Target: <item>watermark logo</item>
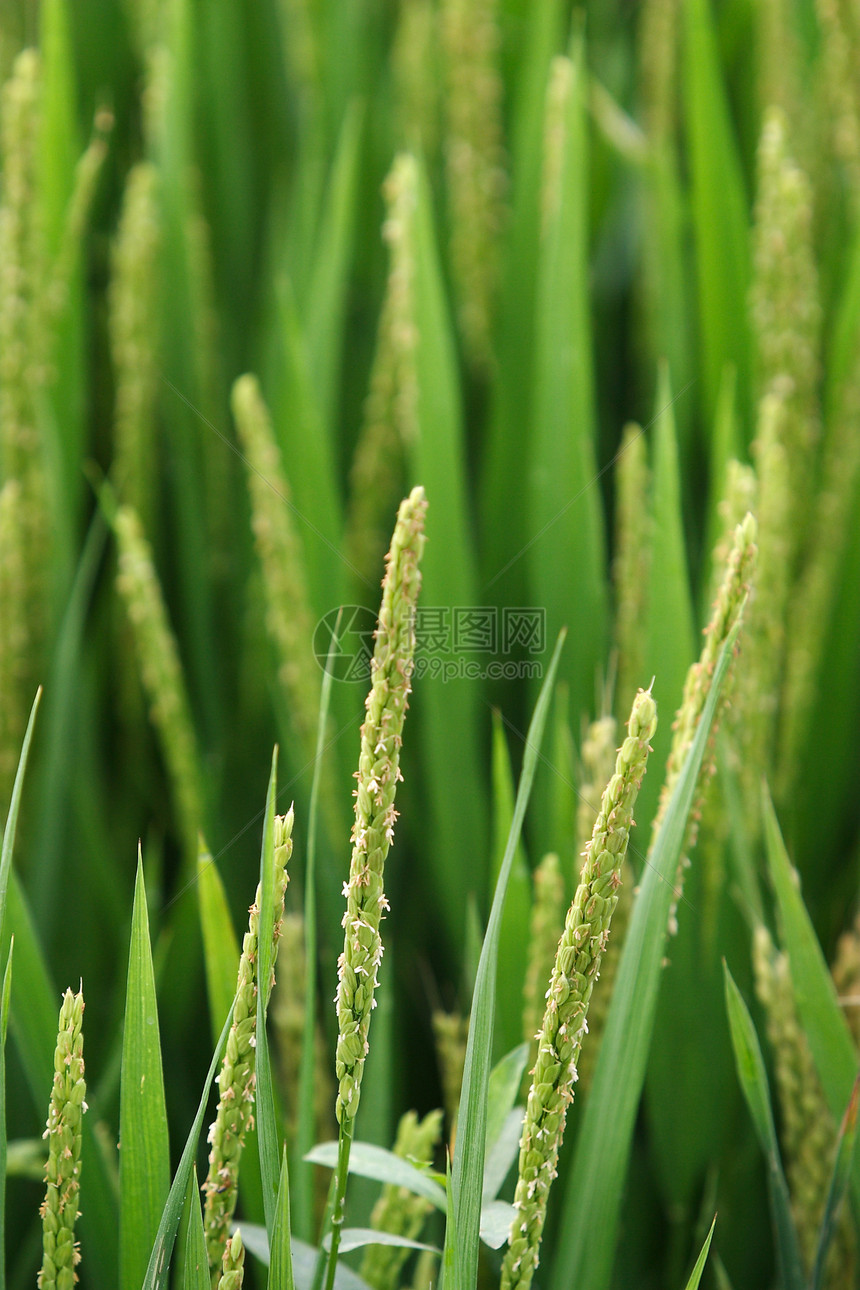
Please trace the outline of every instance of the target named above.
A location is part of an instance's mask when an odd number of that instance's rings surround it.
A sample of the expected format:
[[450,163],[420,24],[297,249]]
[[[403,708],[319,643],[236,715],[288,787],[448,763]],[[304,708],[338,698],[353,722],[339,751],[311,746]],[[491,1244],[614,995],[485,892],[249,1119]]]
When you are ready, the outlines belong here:
[[[415,609],[414,624],[416,643],[413,677],[417,680],[427,677],[449,681],[457,679],[484,680],[512,680],[542,676],[542,659],[546,646],[546,611],[540,607],[456,606],[423,606]],[[333,678],[342,682],[370,682],[376,617],[367,607],[352,605],[329,611],[316,625],[313,641],[314,655],[324,670],[331,650]],[[332,640],[340,613],[337,641]]]

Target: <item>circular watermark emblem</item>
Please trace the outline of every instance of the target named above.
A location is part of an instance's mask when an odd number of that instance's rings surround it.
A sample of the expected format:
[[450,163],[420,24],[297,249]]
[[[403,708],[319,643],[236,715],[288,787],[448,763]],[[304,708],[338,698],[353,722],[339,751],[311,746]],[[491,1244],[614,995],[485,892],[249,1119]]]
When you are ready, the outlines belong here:
[[[374,648],[374,633],[376,626],[376,614],[365,606],[347,605],[329,611],[319,620],[314,631],[313,640],[314,655],[321,669],[325,671],[331,651],[332,678],[338,681],[367,683],[371,676],[371,664]],[[335,630],[338,637],[334,641]]]

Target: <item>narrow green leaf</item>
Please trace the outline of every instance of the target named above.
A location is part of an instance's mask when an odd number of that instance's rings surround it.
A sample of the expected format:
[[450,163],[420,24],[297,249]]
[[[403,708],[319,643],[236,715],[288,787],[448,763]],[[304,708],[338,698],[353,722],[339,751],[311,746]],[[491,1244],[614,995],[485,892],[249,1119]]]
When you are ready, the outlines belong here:
[[776,1238],[777,1257],[782,1284],[789,1290],[803,1290],[804,1280],[796,1234],[791,1214],[789,1192],[783,1169],[772,1111],[766,1071],[756,1031],[745,1003],[731,975],[728,965],[724,963],[727,1011],[739,1080],[767,1163],[770,1200]]
[[124,1020],[120,1096],[120,1290],[139,1290],[170,1185],[169,1149],[158,1014],[142,861],[139,851],[135,888]]
[[[511,1006],[511,1001],[521,999],[527,964],[531,899],[531,880],[523,846],[521,841],[514,856],[500,932],[498,970],[498,999],[496,1013],[497,1051],[509,1052],[522,1037],[520,1010]],[[514,779],[501,714],[494,710],[492,742],[492,833],[493,843],[490,900],[498,878],[514,808]]]
[[271,1254],[270,1271],[268,1283],[272,1290],[294,1290],[294,1279],[291,1244],[290,1199],[288,1164],[286,1146],[283,1147],[277,1201],[271,1237]]
[[692,178],[692,205],[698,285],[699,320],[704,378],[702,408],[707,423],[713,418],[725,363],[732,363],[737,375],[738,405],[742,423],[750,424],[750,343],[747,322],[749,278],[749,239],[746,196],[722,78],[710,0],[684,0],[683,31],[683,81],[685,126]]
[[623,1185],[651,1039],[674,884],[698,776],[719,696],[741,627],[738,622],[721,651],[696,735],[674,790],[646,866],[624,944],[592,1086],[583,1115],[574,1158],[562,1202],[558,1244],[550,1290],[564,1290],[572,1283],[580,1290],[605,1290],[612,1267]]
[[849,1184],[856,1143],[858,1096],[860,1092],[860,1074],[858,1074],[849,1103],[840,1126],[832,1175],[820,1231],[811,1285],[811,1290],[821,1290],[824,1284],[827,1255],[834,1232],[839,1209]]
[[240,949],[236,936],[223,883],[214,860],[202,836],[200,836],[197,869],[197,887],[210,1018],[213,1035],[213,1043],[217,1041],[221,1020],[229,1008],[235,992]]
[[185,1255],[182,1281],[182,1290],[210,1290],[210,1279],[196,1164],[191,1171],[186,1199],[187,1226],[186,1231]]
[[[548,639],[562,627],[587,622],[587,630],[571,630],[561,674],[569,686],[571,720],[575,731],[592,706],[596,669],[604,663],[607,645],[607,578],[601,491],[597,485],[596,424],[589,283],[587,79],[584,39],[579,31],[573,37],[570,60],[556,60],[551,95],[557,89],[563,114],[547,133],[548,144],[559,149],[553,200],[549,201],[538,269],[536,305],[534,390],[531,412],[531,451],[527,466],[529,534],[527,556],[533,602],[545,608]],[[540,839],[540,852],[548,849],[549,839]]]
[[170,1261],[194,1163],[199,1138],[210,1095],[211,1086],[220,1063],[232,1022],[233,1009],[231,1005],[209,1067],[197,1112],[168,1195],[150,1256],[141,1290],[158,1290],[167,1285]]
[[356,218],[356,196],[363,118],[362,106],[356,101],[347,110],[343,122],[322,213],[322,222],[316,243],[305,311],[307,344],[313,383],[322,422],[329,438],[333,432],[339,386],[344,323]]
[[[442,1212],[446,1211],[447,1201],[444,1189],[406,1160],[385,1149],[372,1144],[357,1140],[352,1142],[349,1164],[349,1174],[404,1188],[426,1199]],[[338,1155],[338,1141],[316,1144],[305,1157],[306,1162],[321,1165],[332,1169],[336,1168]]]
[[276,745],[273,752],[264,819],[264,827],[260,864],[260,882],[261,894],[258,945],[256,1044],[256,1119],[266,1227],[271,1239],[276,1214],[279,1185],[279,1133],[275,1110],[273,1085],[266,1027],[269,982],[272,974],[273,946],[271,931],[274,921],[274,819],[277,790],[277,772],[278,750]]
[[702,1248],[687,1283],[686,1290],[698,1290],[698,1288],[707,1259],[716,1223],[716,1215],[715,1215]]
[[[418,431],[409,457],[411,478],[422,484],[431,503],[426,518],[427,543],[422,558],[422,604],[463,608],[480,605],[466,470],[467,453],[456,350],[440,264],[429,181],[419,162],[409,169],[409,182],[414,183],[414,279]],[[423,765],[430,809],[433,862],[427,879],[435,885],[450,944],[461,945],[469,890],[484,891],[488,833],[480,737],[483,707],[480,686],[461,675],[449,680],[426,673],[415,690],[414,706],[422,740]],[[457,775],[450,775],[450,748],[457,748]]]
[[450,1257],[452,1281],[448,1290],[470,1290],[476,1284],[486,1141],[487,1103],[495,1010],[496,962],[502,914],[507,885],[533,782],[548,710],[565,635],[561,631],[527,733],[523,763],[509,835],[479,961],[473,995],[463,1080],[457,1120],[457,1139],[450,1185],[457,1232],[456,1245],[452,1246],[446,1234],[446,1277]]
[[315,1055],[317,964],[316,860],[319,819],[319,795],[325,749],[325,739],[331,696],[334,664],[338,649],[341,615],[339,611],[332,633],[321,690],[316,749],[310,797],[304,895],[305,988],[303,1040],[299,1074],[298,1110],[295,1152],[298,1162],[292,1181],[293,1230],[304,1239],[310,1238],[313,1224],[312,1171],[304,1166],[305,1158],[314,1141],[316,1084]]
[[0,850],[0,938],[4,927],[7,893],[22,792],[36,716],[41,698],[41,686],[37,691],[32,707],[21,750],[3,835],[2,846]]
[[[769,793],[764,789],[763,815],[768,864],[781,918],[784,948],[788,954],[792,984],[800,1020],[806,1033],[827,1103],[834,1120],[838,1123],[851,1096],[856,1074],[857,1056],[843,1010],[839,1006],[834,984],[797,885],[796,873],[790,864]],[[860,1204],[860,1158],[855,1155],[852,1170],[852,1184],[855,1198]]]
[[5,1047],[10,1007],[12,971],[13,940],[10,945],[4,976],[0,1006],[0,1290],[5,1290],[6,1281],[5,1274],[6,1261],[5,1254],[5,1215],[6,1181],[8,1162],[6,1111],[6,1086]]
[[[662,709],[674,712],[680,707],[687,671],[697,652],[681,502],[681,480],[669,372],[664,362],[660,367],[656,403],[653,448],[653,525],[652,568],[660,573],[650,580],[645,638],[644,678],[656,676],[659,682]],[[636,817],[642,827],[639,837],[648,837],[660,790],[660,776],[647,774],[639,792]],[[667,721],[660,723],[653,741],[653,766],[664,766],[671,746],[672,724]]]

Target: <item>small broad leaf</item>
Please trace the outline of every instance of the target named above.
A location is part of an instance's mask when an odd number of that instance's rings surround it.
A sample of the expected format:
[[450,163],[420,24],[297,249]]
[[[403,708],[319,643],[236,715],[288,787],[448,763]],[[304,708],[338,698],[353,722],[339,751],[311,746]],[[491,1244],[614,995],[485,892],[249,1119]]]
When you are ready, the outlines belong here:
[[[447,1206],[446,1190],[407,1161],[385,1149],[362,1141],[353,1141],[350,1154],[349,1169],[350,1174],[405,1188],[415,1194],[423,1197],[444,1213]],[[337,1165],[338,1144],[335,1140],[317,1145],[304,1157],[305,1161],[334,1169]]]
[[506,1123],[516,1100],[529,1052],[529,1045],[523,1042],[501,1059],[492,1070],[489,1077],[486,1137],[486,1149],[489,1154],[498,1139]]
[[499,1249],[507,1242],[512,1224],[516,1216],[516,1211],[513,1205],[499,1200],[494,1200],[483,1206],[480,1219],[480,1239],[492,1249]]
[[484,1167],[483,1198],[484,1204],[495,1199],[518,1155],[523,1121],[525,1112],[523,1106],[516,1106],[509,1112],[502,1129],[492,1146],[488,1148]]
[[[315,1247],[295,1238],[291,1241],[294,1284],[297,1290],[312,1290],[319,1252]],[[268,1268],[270,1260],[268,1239],[265,1228],[259,1225],[243,1222],[240,1226],[244,1247],[260,1262]],[[338,1263],[335,1274],[334,1290],[368,1290],[367,1283],[345,1264]]]
[[[341,1254],[370,1245],[381,1245],[427,1251],[440,1255],[442,1252],[438,1247],[388,1232],[365,1228],[344,1228],[341,1234],[339,1248]],[[332,1241],[330,1232],[323,1241],[323,1249],[329,1250]]]

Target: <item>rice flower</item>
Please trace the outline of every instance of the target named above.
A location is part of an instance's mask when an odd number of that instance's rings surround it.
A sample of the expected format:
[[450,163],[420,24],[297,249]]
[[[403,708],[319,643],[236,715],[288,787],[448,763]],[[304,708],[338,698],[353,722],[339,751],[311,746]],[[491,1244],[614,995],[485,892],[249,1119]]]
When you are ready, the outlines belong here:
[[455,1139],[456,1123],[463,1077],[469,1026],[469,1020],[457,1011],[448,1013],[442,1010],[435,1010],[432,1015],[431,1022],[435,1041],[437,1061],[442,1088],[444,1108],[449,1127],[449,1142],[452,1148]]
[[336,1053],[337,1098],[336,1113],[339,1124],[353,1120],[359,1105],[361,1080],[368,1048],[368,1033],[382,951],[380,923],[388,904],[383,889],[384,862],[394,836],[396,784],[401,775],[399,764],[402,733],[411,685],[415,643],[414,618],[421,577],[418,568],[425,540],[423,528],[426,503],[422,487],[415,487],[400,507],[386,566],[374,654],[371,665],[372,685],[366,700],[366,718],[362,726],[349,880],[343,885],[348,907],[343,919],[344,948],[339,960],[339,981],[336,999],[339,1032]]
[[[692,743],[709,692],[714,669],[721,649],[738,619],[747,594],[755,565],[757,525],[754,516],[748,513],[735,530],[731,549],[709,623],[705,630],[705,640],[699,660],[688,669],[682,699],[673,724],[673,737],[657,811],[652,826],[651,847],[657,837],[668,805]],[[712,757],[706,757],[699,774],[693,807],[690,813],[687,836],[676,880],[674,897],[669,916],[669,930],[671,935],[677,931],[677,905],[682,895],[684,870],[689,864],[688,853],[695,844],[703,798],[714,769]],[[728,701],[728,687],[724,686],[711,734],[711,745],[719,718]]]
[[[782,1114],[781,1125],[791,1206],[802,1257],[808,1275],[813,1266],[836,1151],[836,1127],[828,1108],[806,1035],[797,1015],[787,954],[777,951],[767,929],[759,925],[753,939],[753,962],[756,993],[765,1011],[768,1036],[774,1056],[775,1074]],[[856,1246],[850,1212],[846,1207],[839,1218],[828,1261],[825,1282],[829,1290],[853,1284]]]
[[651,557],[650,474],[645,436],[637,425],[631,423],[625,429],[615,468],[616,510],[613,578],[616,610],[615,619],[615,640],[618,653],[618,701],[626,708],[641,681],[644,661],[644,636]]
[[[809,180],[789,154],[785,116],[775,108],[766,114],[758,154],[758,194],[755,213],[754,252],[755,269],[751,294],[751,323],[758,353],[758,386],[761,397],[776,396],[785,410],[777,427],[785,458],[786,485],[792,504],[790,522],[773,536],[786,547],[788,569],[792,571],[805,533],[809,475],[820,435],[820,415],[818,399],[822,315],[813,242],[813,204]],[[762,562],[767,544],[765,513],[758,511]],[[770,480],[767,468],[758,463],[763,504]],[[769,581],[761,565],[760,588],[765,591]],[[766,419],[760,430],[770,428]]]
[[445,102],[447,121],[445,152],[451,235],[451,258],[460,325],[467,352],[476,366],[486,366],[490,356],[492,311],[498,279],[499,237],[504,224],[504,198],[507,183],[502,128],[502,85],[499,64],[501,42],[497,0],[442,0],[441,24],[446,74]]
[[576,821],[577,854],[582,854],[592,834],[595,819],[599,809],[603,788],[611,776],[614,766],[617,747],[617,721],[611,714],[606,714],[589,724],[582,742],[581,753],[581,768]]
[[558,855],[549,852],[538,864],[533,875],[533,894],[529,928],[528,957],[523,989],[523,1038],[529,1045],[529,1069],[536,1055],[536,1043],[544,1009],[546,983],[551,973],[564,916],[564,882]]
[[242,1241],[240,1229],[236,1228],[226,1242],[222,1259],[222,1269],[217,1285],[217,1290],[242,1290],[244,1271],[245,1248]]
[[362,575],[368,577],[378,568],[386,549],[390,510],[401,494],[405,466],[404,459],[403,428],[396,415],[398,376],[397,349],[393,334],[397,312],[397,293],[400,288],[392,266],[378,327],[376,346],[368,392],[364,405],[362,425],[352,460],[345,539],[350,560]]
[[[255,1059],[258,981],[257,976],[261,890],[258,885],[254,903],[250,908],[249,928],[244,937],[238,972],[236,1005],[219,1076],[219,1098],[216,1115],[208,1136],[210,1147],[208,1175],[202,1189],[205,1195],[204,1224],[212,1283],[216,1285],[231,1221],[236,1205],[240,1159],[247,1130],[252,1123],[256,1081]],[[267,1005],[274,978],[274,965],[277,957],[288,877],[286,867],[292,851],[293,808],[284,816],[276,816],[274,826],[275,870],[274,923],[268,933],[273,939],[273,974],[265,989]]]
[[550,1185],[555,1177],[567,1108],[572,1100],[581,1045],[587,1030],[587,1010],[606,947],[633,819],[633,809],[657,723],[656,704],[649,692],[639,691],[634,701],[628,724],[628,734],[619,750],[613,775],[606,788],[586,853],[576,894],[568,912],[551,977],[522,1133],[514,1207],[517,1211],[502,1267],[502,1290],[528,1289],[537,1265]]
[[133,167],[127,178],[119,227],[112,254],[112,269],[109,293],[109,329],[115,381],[113,478],[122,499],[135,507],[145,525],[152,520],[155,456],[154,418],[159,384],[158,364],[159,300],[158,279],[161,238],[158,202],[158,173],[154,166],[145,162]]
[[198,836],[203,816],[203,803],[196,742],[177,644],[169,621],[150,546],[144,535],[139,517],[132,507],[125,505],[118,508],[112,520],[119,548],[117,587],[126,605],[134,636],[144,689],[150,705],[150,716],[158,734],[176,802],[178,817],[188,863],[196,861]]
[[246,373],[235,382],[232,393],[232,406],[241,444],[247,458],[247,477],[255,542],[262,569],[268,631],[276,650],[280,679],[289,707],[290,719],[301,742],[306,759],[312,761],[315,756],[320,681],[318,670],[308,649],[313,630],[303,551],[290,514],[291,496],[268,411],[255,376]]
[[831,973],[837,992],[856,1046],[860,1051],[860,915],[858,915],[851,927],[839,937]]
[[87,1108],[84,1071],[82,1021],[84,1002],[82,992],[75,994],[67,989],[60,1009],[57,1045],[54,1057],[54,1077],[46,1130],[42,1136],[48,1140],[48,1158],[45,1171],[46,1196],[41,1208],[43,1235],[43,1260],[38,1279],[39,1290],[70,1290],[78,1279],[75,1269],[81,1258],[75,1234],[80,1186],[82,1130],[82,1117]]
[[[393,1234],[412,1240],[419,1239],[427,1214],[433,1209],[431,1203],[407,1189],[386,1183],[371,1214],[370,1227],[374,1230]],[[420,1121],[414,1111],[407,1112],[400,1120],[393,1153],[421,1168],[431,1165],[441,1132],[442,1110],[433,1110]],[[410,1252],[408,1248],[370,1244],[365,1250],[360,1273],[363,1280],[374,1290],[397,1290],[399,1273]]]
[[28,627],[26,619],[24,554],[21,548],[21,485],[17,479],[8,479],[0,490],[0,694],[4,695],[0,708],[0,801],[9,801],[26,723],[23,696],[26,692],[27,677]]
[[401,137],[408,141],[416,141],[425,157],[434,157],[438,144],[441,70],[440,66],[439,27],[437,12],[432,0],[405,0],[399,7],[398,23],[392,48],[391,62]]

